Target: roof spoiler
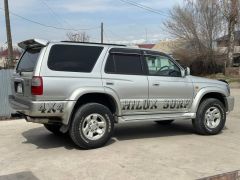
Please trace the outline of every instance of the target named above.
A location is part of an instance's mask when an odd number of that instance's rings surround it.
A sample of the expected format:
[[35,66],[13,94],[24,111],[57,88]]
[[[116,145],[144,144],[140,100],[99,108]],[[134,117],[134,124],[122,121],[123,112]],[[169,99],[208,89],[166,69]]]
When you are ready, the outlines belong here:
[[23,49],[32,48],[40,47],[44,47],[48,45],[49,43],[49,41],[40,39],[28,39],[30,40],[23,41],[19,43],[18,44],[19,47]]

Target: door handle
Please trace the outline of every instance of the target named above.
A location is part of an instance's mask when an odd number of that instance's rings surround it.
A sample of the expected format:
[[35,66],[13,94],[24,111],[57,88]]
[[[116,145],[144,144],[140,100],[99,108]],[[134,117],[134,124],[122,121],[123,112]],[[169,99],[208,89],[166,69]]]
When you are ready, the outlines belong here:
[[161,84],[157,83],[154,83],[153,86],[159,86]]
[[112,82],[106,82],[106,85],[114,85],[114,83]]

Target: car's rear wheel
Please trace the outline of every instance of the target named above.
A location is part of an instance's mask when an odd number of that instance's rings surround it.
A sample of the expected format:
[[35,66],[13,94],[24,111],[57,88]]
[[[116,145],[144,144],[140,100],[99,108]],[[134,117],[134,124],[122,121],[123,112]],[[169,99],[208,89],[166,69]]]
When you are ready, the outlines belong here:
[[44,124],[44,127],[49,131],[56,135],[60,135],[65,134],[60,131],[61,126],[60,125],[52,124]]
[[114,118],[111,112],[106,106],[96,103],[90,103],[80,107],[74,115],[70,130],[69,132],[72,139],[75,144],[82,148],[88,149],[101,147],[102,146],[106,144],[111,137],[113,132],[114,126]]
[[173,120],[165,120],[161,121],[155,121],[157,124],[162,125],[169,125],[173,123],[175,121]]
[[192,120],[193,126],[197,133],[204,135],[214,135],[219,133],[224,128],[226,119],[226,111],[224,106],[222,102],[217,99],[213,98],[208,98],[210,99],[205,99],[200,105],[197,112],[196,117],[193,121]]

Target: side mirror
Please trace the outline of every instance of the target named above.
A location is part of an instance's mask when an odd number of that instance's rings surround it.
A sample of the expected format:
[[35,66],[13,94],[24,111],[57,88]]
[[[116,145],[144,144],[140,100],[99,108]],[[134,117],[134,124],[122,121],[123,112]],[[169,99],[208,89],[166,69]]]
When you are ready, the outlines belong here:
[[191,75],[190,74],[190,69],[191,68],[187,67],[185,69],[185,76]]

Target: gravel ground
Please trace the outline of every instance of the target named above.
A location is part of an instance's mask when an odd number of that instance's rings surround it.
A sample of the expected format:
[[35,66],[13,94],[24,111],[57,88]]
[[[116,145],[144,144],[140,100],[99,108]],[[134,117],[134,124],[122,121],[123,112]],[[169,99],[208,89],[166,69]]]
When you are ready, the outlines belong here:
[[240,107],[240,89],[233,89],[232,92],[236,99],[235,109],[227,118],[227,123],[225,129],[221,134],[214,136],[202,136],[194,134],[190,121],[178,121],[167,127],[162,127],[154,123],[123,124],[117,125],[114,137],[105,147],[93,150],[82,150],[77,148],[68,137],[57,137],[45,130],[43,126],[38,124],[27,123],[23,120],[0,121],[0,180],[11,179],[54,179],[58,180],[73,179],[150,179],[195,179],[240,169]]

